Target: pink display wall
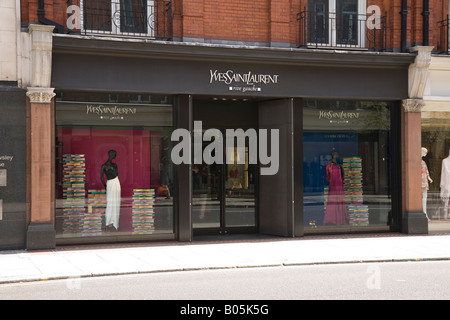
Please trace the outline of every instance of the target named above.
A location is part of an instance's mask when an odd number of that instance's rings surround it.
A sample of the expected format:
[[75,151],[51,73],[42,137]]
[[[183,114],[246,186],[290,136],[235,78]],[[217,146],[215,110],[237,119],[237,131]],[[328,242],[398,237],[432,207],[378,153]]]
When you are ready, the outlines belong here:
[[[57,129],[58,142],[62,142],[62,147],[58,148],[58,157],[62,158],[62,154],[84,154],[86,163],[86,189],[103,189],[100,176],[101,167],[108,159],[108,150],[116,150],[117,154],[116,158],[113,162],[117,163],[122,193],[122,205],[120,222],[122,230],[129,228],[131,223],[131,214],[128,209],[131,205],[131,200],[133,189],[155,188],[159,183],[159,162],[161,151],[161,136],[159,132],[151,132],[147,130],[114,130],[92,129]],[[62,163],[58,167],[58,181],[62,181]],[[58,198],[62,198],[62,188],[58,187]]]

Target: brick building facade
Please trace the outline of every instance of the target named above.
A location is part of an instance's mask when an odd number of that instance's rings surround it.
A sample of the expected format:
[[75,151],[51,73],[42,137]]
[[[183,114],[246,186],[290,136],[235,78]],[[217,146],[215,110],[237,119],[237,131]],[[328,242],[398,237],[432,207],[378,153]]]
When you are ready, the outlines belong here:
[[[238,43],[271,46],[296,47],[299,45],[300,29],[299,15],[303,12],[311,12],[313,8],[308,8],[308,0],[258,1],[252,3],[236,0],[224,2],[220,1],[207,1],[175,0],[171,2],[172,18],[172,38],[177,41],[191,41],[211,43]],[[365,0],[360,14],[373,15],[376,11],[364,9],[375,6],[380,9],[379,13],[383,18],[383,26],[387,30],[386,44],[387,51],[399,51],[400,47],[402,31],[402,12],[406,12],[406,36],[407,48],[423,44],[423,29],[424,17],[428,17],[429,31],[429,44],[437,49],[441,44],[439,22],[445,20],[449,10],[447,1],[438,0],[424,1],[403,1],[407,4],[404,10],[401,0]],[[44,1],[43,8],[39,9],[39,0],[29,0],[21,2],[21,21],[23,26],[29,23],[37,23],[41,21],[54,22],[60,30],[67,32],[67,20],[70,15],[67,10],[68,2],[63,0],[51,1]],[[70,1],[70,5],[80,6],[80,1]],[[428,2],[428,11],[423,5]]]
[[[428,222],[422,206],[420,144],[421,112],[431,56],[448,52],[448,1],[364,0],[199,1],[185,0],[55,0],[9,0],[4,3],[15,15],[15,36],[2,37],[15,45],[16,54],[9,55],[8,64],[16,64],[15,71],[1,72],[0,87],[9,98],[2,101],[22,112],[22,117],[12,119],[23,131],[7,129],[7,136],[16,135],[16,139],[4,139],[6,153],[0,157],[0,232],[0,248],[26,247],[30,249],[52,248],[59,244],[163,240],[190,241],[199,234],[257,233],[293,237],[321,233],[374,232],[428,233]],[[205,159],[174,163],[172,151],[177,144],[176,128],[195,137],[201,136],[200,155],[212,148],[203,134],[214,134],[217,143],[230,128],[247,139],[244,151],[221,145],[222,162],[210,164]],[[258,161],[252,162],[252,132],[260,142],[266,132],[274,133],[267,142],[280,141],[269,150],[278,150],[270,156],[259,153]],[[22,181],[20,193],[13,193],[12,174]],[[265,169],[274,167],[275,173],[264,175]]]

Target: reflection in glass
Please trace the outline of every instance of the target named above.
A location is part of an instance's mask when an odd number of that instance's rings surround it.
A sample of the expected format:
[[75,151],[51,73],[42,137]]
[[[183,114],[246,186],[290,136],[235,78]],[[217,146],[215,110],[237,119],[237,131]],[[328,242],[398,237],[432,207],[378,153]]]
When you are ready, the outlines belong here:
[[358,42],[358,0],[337,0],[336,6],[336,10],[337,14],[336,19],[337,27],[336,25],[337,33],[337,44],[350,45],[356,45]]
[[309,15],[309,19],[308,42],[313,43],[319,43],[328,44],[329,40],[329,0],[308,0]]
[[220,167],[216,164],[209,165],[204,164],[200,165],[193,165],[193,198],[192,204],[193,228],[216,228],[220,227],[221,195],[221,188],[220,184],[221,180],[221,172]]
[[225,209],[226,215],[225,219],[227,227],[248,226],[256,226],[255,215],[255,189],[254,181],[256,172],[255,171],[255,165],[249,164],[248,146],[245,149],[244,159],[238,158],[243,155],[240,155],[236,147],[232,152],[227,152],[232,158],[227,165],[225,184],[226,195],[225,196]]

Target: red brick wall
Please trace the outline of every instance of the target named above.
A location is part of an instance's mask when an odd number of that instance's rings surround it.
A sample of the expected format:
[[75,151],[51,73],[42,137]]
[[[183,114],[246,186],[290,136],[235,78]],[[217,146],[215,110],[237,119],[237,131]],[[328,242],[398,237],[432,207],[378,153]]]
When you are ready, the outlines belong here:
[[[54,21],[62,25],[66,25],[67,13],[66,15],[67,1],[65,0],[54,0],[52,1],[44,1],[45,17],[50,20]],[[21,0],[21,14],[22,22],[38,22],[38,17],[37,13],[38,5],[38,0]],[[72,1],[73,4],[77,4],[77,1]],[[78,5],[80,1],[78,0]]]
[[[307,0],[258,0],[254,1],[232,0],[227,1],[209,0],[174,0],[183,6],[183,23],[188,23],[188,27],[183,27],[178,35],[180,37],[240,41],[278,42],[296,44],[298,33],[297,13],[304,10],[307,5]],[[387,48],[400,48],[401,32],[401,0],[367,0],[367,6],[376,5],[380,7],[382,15],[387,12]],[[407,32],[407,45],[421,45],[423,40],[422,27],[422,0],[408,0]],[[429,43],[437,48],[439,36],[438,22],[443,19],[448,12],[448,0],[430,0],[430,15],[429,19],[430,31]]]
[[[299,29],[297,15],[307,7],[307,0],[226,0],[173,0],[173,36],[177,39],[195,39],[237,41],[267,43],[280,43],[295,46],[297,42]],[[367,6],[374,4],[380,7],[382,14],[387,13],[387,46],[391,49],[400,47],[401,31],[401,0],[367,0]],[[422,0],[408,0],[407,41],[409,46],[422,44]],[[443,20],[448,12],[448,0],[430,0],[430,30],[429,44],[437,48],[439,40],[439,21]],[[67,18],[66,8],[67,0],[55,0],[53,1],[45,1],[45,13],[47,18],[65,26]],[[37,14],[38,0],[21,0],[22,22],[38,22]],[[79,4],[79,0],[74,0],[71,4]]]
[[[268,0],[249,1],[233,0],[222,1],[220,0],[205,0],[203,8],[203,38],[208,39],[267,42],[270,36],[269,22],[270,20],[270,4]],[[198,1],[189,1],[195,3]]]

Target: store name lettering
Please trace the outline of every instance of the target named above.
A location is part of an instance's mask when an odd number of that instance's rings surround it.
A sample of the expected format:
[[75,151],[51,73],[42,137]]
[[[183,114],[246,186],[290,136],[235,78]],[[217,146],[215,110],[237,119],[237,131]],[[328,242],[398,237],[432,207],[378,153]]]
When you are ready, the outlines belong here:
[[319,119],[326,119],[330,120],[335,119],[341,120],[352,119],[358,119],[359,117],[359,113],[357,112],[346,112],[342,111],[338,112],[330,111],[319,111]]
[[115,116],[120,115],[132,114],[136,114],[136,108],[132,107],[123,107],[113,106],[93,105],[87,105],[86,108],[86,114],[96,114],[100,115],[107,114]]
[[220,72],[217,70],[210,70],[210,83],[217,82],[222,82],[228,85],[235,83],[242,83],[246,85],[263,84],[277,84],[278,82],[279,75],[259,74],[255,74],[250,71],[246,73],[236,73],[231,70],[224,72]]

